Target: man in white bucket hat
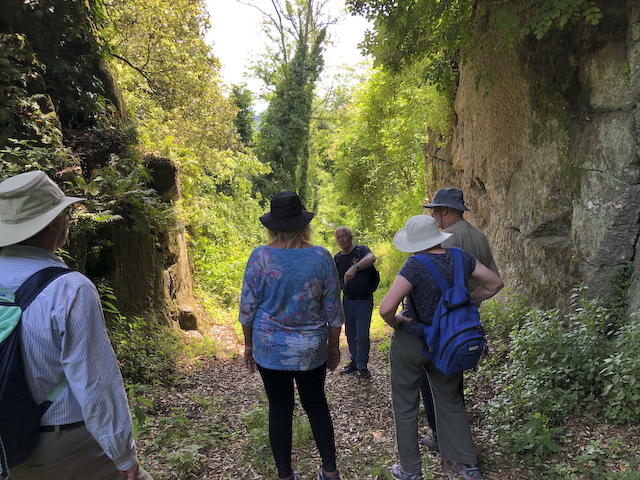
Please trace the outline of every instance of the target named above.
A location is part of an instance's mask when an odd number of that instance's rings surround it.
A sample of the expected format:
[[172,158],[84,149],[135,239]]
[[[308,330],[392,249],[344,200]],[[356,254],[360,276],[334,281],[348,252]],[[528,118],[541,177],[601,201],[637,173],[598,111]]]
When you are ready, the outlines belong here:
[[[120,371],[107,335],[98,291],[91,281],[79,272],[72,272],[55,279],[40,293],[22,315],[22,349],[26,379],[35,401],[40,405],[65,376],[68,382],[50,407],[41,418],[39,439],[34,450],[26,461],[12,468],[9,473],[12,480],[30,480],[90,478],[94,480],[139,479],[151,480],[150,475],[139,466],[133,437],[131,417]],[[85,199],[66,196],[43,171],[32,171],[8,178],[0,183],[0,249],[0,283],[13,292],[31,275],[47,267],[67,267],[54,253],[66,243],[69,221],[66,208]]]
[[[380,304],[380,316],[394,329],[390,346],[390,359],[392,402],[400,464],[393,465],[391,472],[394,480],[423,480],[421,458],[418,439],[418,416],[420,404],[420,386],[423,368],[427,372],[435,401],[435,414],[439,435],[439,445],[442,458],[454,462],[454,471],[468,480],[482,480],[482,475],[479,466],[463,400],[458,390],[461,372],[446,375],[438,370],[433,363],[423,355],[423,337],[421,324],[430,326],[441,295],[441,290],[427,268],[417,259],[411,255],[401,268],[392,286]],[[416,255],[423,254],[433,261],[450,286],[454,284],[455,264],[452,251],[440,245],[452,235],[440,231],[434,218],[424,215],[416,215],[407,220],[405,226],[397,232],[393,239],[394,245],[398,250]],[[461,249],[465,286],[471,278],[480,286],[470,293],[472,300],[476,303],[494,296],[504,285],[498,276],[465,251]],[[411,297],[400,314],[395,313],[405,297]]]

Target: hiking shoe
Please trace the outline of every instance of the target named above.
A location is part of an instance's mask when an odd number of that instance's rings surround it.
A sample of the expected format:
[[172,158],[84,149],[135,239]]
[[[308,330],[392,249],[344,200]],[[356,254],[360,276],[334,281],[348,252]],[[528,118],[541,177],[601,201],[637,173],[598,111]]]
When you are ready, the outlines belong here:
[[341,478],[339,472],[335,475],[330,477],[326,476],[322,467],[321,466],[318,475],[318,480],[341,480]]
[[392,477],[396,480],[423,480],[423,476],[421,472],[415,473],[411,473],[405,472],[399,464],[392,465],[391,471]]
[[360,372],[361,379],[365,380],[373,378],[370,372],[367,368],[363,368],[365,369],[359,369],[359,374]]
[[437,439],[437,437],[433,436],[426,436],[428,437],[424,437],[420,440],[420,444],[427,447],[430,451],[439,452],[439,445]]
[[465,478],[465,480],[483,480],[482,474],[478,465],[471,465],[459,463],[454,464],[454,471]]
[[346,367],[341,370],[339,374],[344,375],[356,372],[358,369],[356,363],[352,361],[348,363]]

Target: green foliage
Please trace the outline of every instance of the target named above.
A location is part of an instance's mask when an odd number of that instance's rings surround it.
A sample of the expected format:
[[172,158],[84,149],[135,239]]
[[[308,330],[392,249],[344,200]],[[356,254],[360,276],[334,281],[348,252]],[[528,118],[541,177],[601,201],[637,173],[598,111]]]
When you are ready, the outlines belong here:
[[604,359],[604,367],[600,373],[604,383],[603,395],[605,399],[604,409],[606,418],[616,424],[636,421],[640,415],[640,324],[637,319],[622,327],[616,335],[615,343],[616,349],[611,351],[608,357]]
[[253,104],[253,96],[251,91],[246,88],[246,85],[233,85],[231,97],[238,109],[238,112],[233,122],[240,136],[241,140],[245,146],[252,146],[255,127]]
[[108,84],[111,80],[110,75],[104,71],[101,64],[106,54],[106,44],[97,34],[96,27],[104,26],[103,0],[25,0],[23,7],[23,22],[25,33],[41,55],[40,60],[46,63],[47,92],[55,101],[58,115],[65,126],[82,126],[95,124],[95,121],[112,109],[106,99],[115,100],[113,92],[108,92]]
[[135,91],[146,97],[150,96],[165,110],[170,111],[176,108],[183,108],[205,96],[215,78],[211,78],[211,73],[219,68],[219,61],[212,56],[203,36],[209,26],[209,19],[204,0],[181,0],[168,3],[158,0],[111,0],[104,5],[109,22],[102,31],[121,75],[120,82],[127,92]]
[[180,159],[184,167],[183,186],[184,201],[181,206],[189,235],[188,244],[196,275],[196,288],[226,307],[237,304],[247,258],[252,249],[265,239],[265,231],[258,219],[263,209],[250,193],[252,177],[267,170],[251,153],[227,151],[218,153],[208,162],[200,162],[186,155]]
[[158,461],[164,462],[177,478],[189,478],[193,476],[200,478],[206,466],[207,456],[206,452],[228,439],[230,435],[229,430],[224,420],[224,405],[209,405],[206,401],[200,406],[204,407],[205,415],[194,418],[191,412],[187,413],[186,409],[181,407],[174,407],[168,415],[161,418],[155,427],[148,426],[144,428],[153,434],[153,440],[145,450],[151,457],[158,457]]
[[[640,477],[640,459],[635,456],[633,450],[622,440],[615,439],[608,444],[599,440],[594,441],[575,459],[578,466],[577,473],[581,474],[588,478],[596,480],[615,479],[623,479],[634,480]],[[613,472],[611,466],[617,464],[623,467]]]
[[619,327],[625,323],[627,310],[629,302],[629,289],[631,285],[634,268],[633,262],[631,261],[617,267],[610,276],[612,288],[612,293],[611,297],[607,303],[607,307],[610,312],[610,325],[608,326],[611,332],[617,331]]
[[43,81],[44,67],[35,60],[33,52],[28,48],[25,37],[18,35],[0,34],[0,148],[4,148],[13,139],[20,139],[31,142],[37,147],[48,147],[61,149],[61,136],[60,125],[55,114],[51,101],[45,93],[45,86]]
[[[42,170],[51,177],[55,178],[63,165],[67,165],[73,169],[75,162],[71,162],[64,149],[60,146],[39,146],[39,142],[32,140],[20,140],[8,139],[8,143],[4,148],[0,149],[0,165],[2,165],[0,172],[0,179],[7,178],[31,170]],[[70,180],[65,182],[60,187],[67,191],[69,188],[78,189],[75,183]]]
[[101,32],[110,44],[112,64],[118,75],[119,85],[123,91],[130,117],[137,122],[141,141],[145,148],[157,151],[164,155],[166,147],[175,150],[188,149],[194,156],[207,160],[216,150],[237,149],[237,133],[233,123],[237,110],[233,102],[224,96],[219,73],[219,60],[213,56],[203,37],[209,25],[204,1],[181,0],[168,3],[158,0],[114,0],[105,7],[110,22]]
[[421,87],[415,79],[415,73],[419,71],[420,66],[411,70],[407,69],[400,75],[381,70],[373,71],[369,80],[361,84],[352,102],[344,111],[335,136],[334,144],[330,153],[333,160],[337,186],[343,201],[356,215],[349,221],[352,228],[375,231],[382,235],[391,235],[404,225],[407,218],[420,212],[425,193],[424,158],[422,147],[427,140],[430,128],[446,132],[451,112],[447,100],[426,84]]
[[141,317],[133,317],[129,319],[121,315],[117,307],[117,299],[108,285],[102,284],[97,286],[100,292],[107,323],[107,330],[125,383],[134,385],[143,384],[151,385],[169,383],[173,382],[177,363],[181,349],[181,343],[172,331],[167,327],[162,327],[158,325],[148,325]]
[[151,179],[148,170],[143,166],[139,157],[135,152],[131,152],[131,156],[123,157],[112,155],[107,164],[95,170],[89,182],[85,183],[81,177],[78,181],[80,185],[87,194],[87,199],[84,209],[79,212],[78,228],[72,232],[73,237],[81,235],[85,231],[92,231],[100,224],[126,218],[130,221],[134,230],[152,231],[157,232],[169,228],[171,224],[172,212],[168,204],[161,202],[156,192],[148,186]]
[[180,0],[169,5],[165,2],[144,0],[110,2],[106,10],[111,23],[104,33],[112,49],[112,56],[131,116],[138,124],[139,138],[143,147],[175,160],[180,166],[180,184],[184,199],[174,206],[185,224],[190,256],[194,263],[196,291],[219,306],[236,304],[244,270],[244,259],[262,237],[263,230],[257,219],[261,208],[251,192],[253,178],[269,171],[249,149],[242,149],[234,122],[242,117],[243,121],[238,127],[244,143],[250,144],[250,94],[245,90],[234,90],[233,99],[226,98],[219,74],[219,64],[203,37],[209,25],[204,1]]
[[550,419],[546,416],[536,412],[524,426],[513,435],[513,444],[511,448],[512,452],[519,454],[529,463],[538,463],[551,453],[559,452],[560,448],[554,441],[555,437],[564,429],[557,427],[550,428],[548,425]]
[[145,385],[134,385],[130,384],[125,386],[125,388],[130,408],[133,407],[132,412],[133,438],[137,440],[139,431],[144,425],[147,419],[147,416],[145,411],[141,404],[149,408],[153,408],[153,404],[143,396],[147,394],[151,393],[151,389]]
[[268,465],[272,463],[272,456],[269,439],[268,428],[268,407],[260,404],[256,404],[250,409],[241,415],[242,425],[247,432],[246,435],[247,441],[245,445],[245,458],[255,465]]
[[[603,15],[594,0],[543,0],[479,3],[473,0],[441,0],[436,2],[424,1],[420,2],[404,0],[347,0],[352,12],[363,15],[374,22],[373,31],[369,31],[364,45],[367,51],[375,56],[377,63],[399,71],[408,65],[425,60],[424,76],[427,81],[446,91],[453,91],[458,64],[473,58],[479,48],[499,48],[512,47],[516,38],[531,35],[540,40],[552,28],[563,29],[569,22],[582,21],[596,26]],[[475,29],[486,20],[492,28],[487,38],[474,38]]]
[[262,117],[256,148],[257,155],[263,163],[270,165],[272,172],[258,182],[258,187],[263,197],[268,199],[278,192],[284,190],[299,191],[303,205],[307,203],[306,192],[309,158],[309,137],[313,96],[316,80],[323,66],[322,47],[326,32],[321,30],[310,46],[302,40],[298,42],[294,57],[285,67],[285,74],[276,86],[275,92],[269,103],[267,110]]
[[[268,403],[262,402],[253,405],[251,409],[241,415],[242,425],[247,432],[245,436],[247,440],[244,445],[246,464],[263,466],[259,471],[266,476],[271,476],[273,472],[273,460],[269,437]],[[306,447],[309,442],[313,442],[313,437],[309,421],[303,410],[296,394],[292,427],[292,448],[297,449]]]
[[520,12],[512,12],[509,16],[507,22],[503,17],[501,25],[506,33],[517,27],[518,23],[514,20],[514,15],[522,14],[527,10],[531,10],[531,18],[520,28],[520,35],[524,36],[532,34],[539,40],[548,32],[551,27],[555,25],[557,28],[561,29],[571,21],[579,20],[583,17],[586,22],[592,25],[597,25],[603,16],[595,1],[583,0],[544,0],[544,2],[537,2],[533,8],[530,6],[521,7]]
[[518,295],[510,294],[509,288],[502,291],[502,296],[506,296],[506,301],[500,301],[494,297],[482,303],[483,314],[482,319],[482,324],[486,332],[493,337],[499,337],[503,339],[508,339],[511,332],[520,328],[529,310],[527,302],[523,295]]
[[335,21],[325,13],[326,3],[322,2],[309,2],[305,0],[274,0],[270,2],[272,10],[266,10],[254,0],[250,0],[247,4],[256,7],[263,16],[262,31],[267,40],[263,45],[263,51],[257,58],[253,60],[250,69],[255,77],[261,80],[269,93],[262,96],[267,100],[279,82],[283,80],[300,44],[308,46],[317,43],[317,38],[327,25],[331,25]]
[[[483,321],[490,330],[496,326],[511,325],[511,344],[507,363],[498,366],[492,375],[500,393],[486,407],[495,429],[501,433],[502,440],[514,446],[515,452],[523,455],[526,460],[535,463],[555,448],[548,443],[558,432],[552,424],[572,414],[586,418],[599,418],[616,425],[636,419],[640,413],[640,325],[630,320],[615,337],[608,338],[605,328],[609,321],[609,312],[598,300],[588,300],[586,287],[578,287],[573,294],[573,311],[563,316],[558,310],[531,310],[523,317],[524,305],[521,298],[516,300],[513,307],[498,309],[489,303]],[[497,318],[488,318],[497,311]],[[529,423],[523,424],[523,418],[527,418]]]

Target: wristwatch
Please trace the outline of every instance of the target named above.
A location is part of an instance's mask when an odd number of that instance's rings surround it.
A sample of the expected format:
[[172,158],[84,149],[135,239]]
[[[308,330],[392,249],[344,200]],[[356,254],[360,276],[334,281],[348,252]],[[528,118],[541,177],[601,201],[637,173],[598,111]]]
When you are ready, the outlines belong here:
[[356,262],[356,264],[354,264],[354,267],[358,270],[359,270],[359,266]]

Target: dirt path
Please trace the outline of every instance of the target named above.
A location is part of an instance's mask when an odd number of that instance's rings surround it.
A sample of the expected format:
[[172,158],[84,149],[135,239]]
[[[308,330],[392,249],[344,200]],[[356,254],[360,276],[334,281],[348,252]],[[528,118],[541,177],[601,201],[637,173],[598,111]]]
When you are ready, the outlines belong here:
[[[271,480],[256,472],[255,466],[246,466],[246,451],[243,446],[249,436],[241,417],[265,399],[259,374],[249,374],[242,363],[242,347],[230,325],[216,325],[210,333],[225,350],[225,355],[214,359],[205,360],[201,366],[189,372],[188,381],[175,390],[156,400],[157,417],[172,416],[178,407],[187,411],[186,415],[203,425],[217,424],[228,433],[228,440],[207,450],[198,474],[182,473],[159,455],[148,455],[151,459],[146,463],[156,480],[165,480],[177,478]],[[391,465],[398,462],[395,442],[387,356],[379,348],[385,339],[372,340],[370,364],[373,379],[362,381],[357,374],[342,376],[332,373],[328,375],[326,389],[329,398],[338,452],[338,464],[344,480],[371,479],[391,479],[389,472]],[[509,462],[500,461],[502,453],[492,446],[491,438],[483,431],[479,403],[484,395],[480,392],[467,400],[468,412],[485,480],[520,479],[541,478],[532,473],[530,468],[502,467]],[[302,480],[315,479],[320,461],[313,442],[309,440],[303,448],[294,448],[293,461]],[[422,446],[425,478],[448,479],[461,479],[451,471],[451,463],[442,460],[438,454],[429,453]],[[203,407],[209,400],[225,407],[216,419],[207,418],[211,413]],[[155,438],[139,441],[144,459],[146,450],[152,451]],[[421,412],[420,435],[426,435],[430,432],[423,414]],[[585,433],[585,444],[603,435],[601,431]],[[344,334],[341,343],[342,367],[348,357]],[[194,402],[192,398],[201,398],[200,402]],[[193,436],[199,432],[194,427]]]

